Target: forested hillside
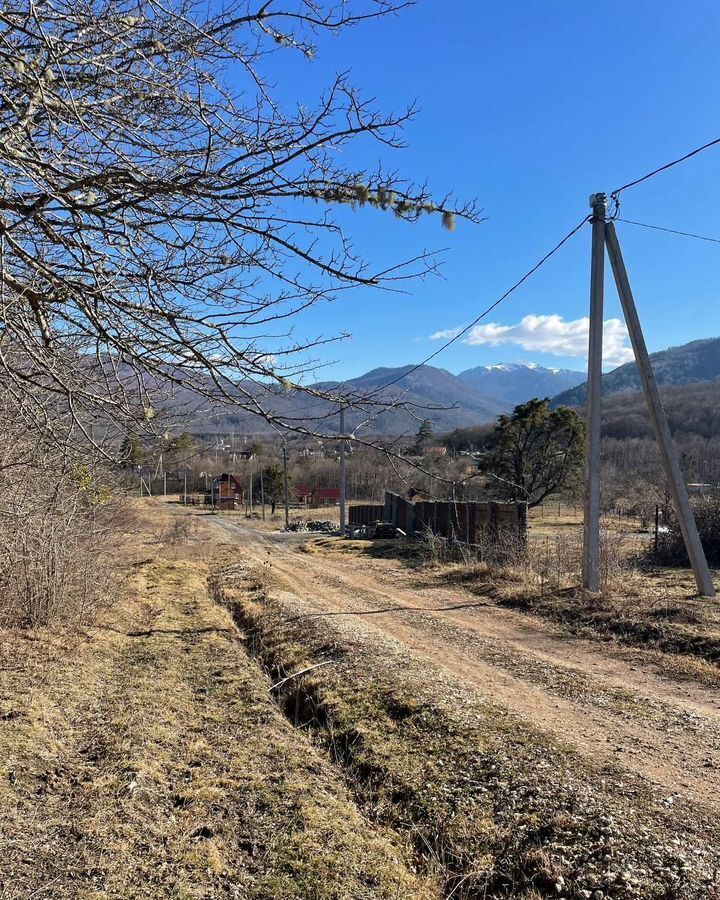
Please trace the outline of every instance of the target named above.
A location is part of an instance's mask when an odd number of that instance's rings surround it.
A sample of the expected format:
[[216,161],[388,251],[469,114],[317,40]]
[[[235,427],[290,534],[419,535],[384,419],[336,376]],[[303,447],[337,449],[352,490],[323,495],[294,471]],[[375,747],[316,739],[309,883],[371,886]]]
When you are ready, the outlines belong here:
[[[446,370],[427,365],[417,367],[408,365],[395,368],[381,367],[344,382],[332,381],[318,382],[301,391],[247,381],[240,385],[241,390],[255,399],[262,408],[289,425],[332,434],[339,432],[339,405],[323,398],[327,396],[342,396],[348,398],[346,427],[353,430],[363,423],[363,433],[393,435],[416,432],[420,420],[428,417],[436,431],[493,419],[508,408],[508,403],[480,392]],[[266,421],[252,412],[217,404],[206,404],[196,416],[191,430],[197,433],[245,432],[259,434],[276,433]],[[191,398],[185,400],[186,405],[193,406]],[[201,398],[197,398],[196,405],[201,407]]]
[[[680,385],[711,381],[720,377],[720,338],[711,338],[692,342],[651,354],[651,359],[656,379],[659,385]],[[602,379],[602,394],[606,395],[633,392],[641,389],[640,379],[635,363],[628,363],[604,375]],[[559,394],[552,400],[555,406],[563,405],[576,406],[585,403],[587,395],[586,382]]]
[[[675,445],[681,458],[682,467],[688,481],[720,481],[720,379],[712,381],[661,388],[661,395]],[[658,452],[652,427],[642,391],[608,397],[603,403],[602,417],[603,457],[606,467],[613,470],[612,478],[617,481],[654,479],[662,481]],[[445,436],[445,443],[452,452],[480,449],[488,442],[492,428],[491,424],[481,423],[475,426],[455,429]]]

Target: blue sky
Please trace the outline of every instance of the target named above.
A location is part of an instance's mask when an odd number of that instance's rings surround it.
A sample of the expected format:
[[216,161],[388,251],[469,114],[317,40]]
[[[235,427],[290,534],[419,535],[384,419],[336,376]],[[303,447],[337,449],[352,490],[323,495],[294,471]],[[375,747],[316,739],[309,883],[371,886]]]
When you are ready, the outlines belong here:
[[[451,235],[433,218],[411,225],[368,208],[346,216],[355,246],[378,265],[409,257],[424,248],[445,249],[442,277],[415,284],[404,297],[365,289],[309,313],[299,327],[304,335],[351,331],[353,339],[326,349],[324,377],[348,378],[380,365],[396,366],[418,361],[438,347],[430,335],[468,323],[587,213],[587,196],[595,190],[610,190],[720,134],[717,95],[720,82],[720,6],[715,2],[610,2],[592,4],[555,0],[540,2],[420,2],[412,9],[320,42],[314,63],[287,63],[287,73],[305,99],[335,71],[351,68],[353,82],[384,108],[399,109],[416,98],[421,110],[406,132],[407,149],[390,153],[369,142],[353,149],[348,159],[372,166],[379,158],[418,181],[428,180],[437,195],[452,190],[461,199],[477,198],[487,220],[479,225],[461,223]],[[720,269],[720,246],[617,224],[650,350],[720,334],[717,294]],[[539,322],[537,344],[555,351],[525,350],[520,344],[456,343],[432,363],[456,372],[475,365],[522,360],[583,369],[585,358],[573,354],[578,326],[565,325],[587,314],[590,232],[588,227],[487,319],[506,340],[527,340],[526,316],[561,317]],[[720,147],[623,194],[622,216],[640,221],[720,237],[717,187],[720,182]],[[611,280],[607,280],[605,318],[622,317]],[[622,332],[615,334],[610,363],[623,361]]]

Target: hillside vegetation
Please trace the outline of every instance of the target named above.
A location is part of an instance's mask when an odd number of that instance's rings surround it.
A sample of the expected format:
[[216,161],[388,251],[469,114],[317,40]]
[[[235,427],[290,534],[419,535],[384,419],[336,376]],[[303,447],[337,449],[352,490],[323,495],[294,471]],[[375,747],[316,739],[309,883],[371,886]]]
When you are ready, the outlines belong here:
[[[364,436],[415,434],[419,419],[429,418],[437,432],[492,419],[512,406],[508,401],[483,393],[446,370],[426,365],[416,368],[409,365],[395,368],[380,367],[347,381],[324,381],[310,385],[309,389],[326,395],[347,397],[355,406],[346,408],[346,428],[354,428],[362,423]],[[237,390],[255,399],[264,409],[288,424],[332,434],[339,432],[339,408],[336,403],[304,391],[283,388],[260,382],[245,381],[238,384]],[[178,391],[174,400],[180,407],[194,410],[193,432],[198,433],[219,433],[237,431],[260,435],[276,433],[264,419],[244,410],[205,402],[201,396],[188,391]]]
[[[720,377],[720,338],[702,339],[651,354],[650,358],[658,385],[680,385],[711,381]],[[604,375],[602,379],[602,391],[603,395],[633,392],[641,389],[641,383],[635,362],[623,365]],[[586,382],[559,394],[554,399],[554,405],[579,405],[586,403],[587,393]]]

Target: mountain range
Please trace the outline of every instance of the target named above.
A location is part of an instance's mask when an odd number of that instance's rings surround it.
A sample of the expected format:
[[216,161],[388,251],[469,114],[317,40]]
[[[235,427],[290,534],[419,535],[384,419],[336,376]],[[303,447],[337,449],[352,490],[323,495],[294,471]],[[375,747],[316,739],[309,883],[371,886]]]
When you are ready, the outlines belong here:
[[516,405],[534,397],[552,397],[559,393],[574,387],[584,381],[586,373],[562,368],[546,368],[535,363],[522,364],[512,363],[501,363],[464,370],[458,375],[459,379],[481,392],[498,398],[505,402]]
[[[373,395],[376,407],[362,409],[347,408],[346,427],[352,428],[367,421],[362,433],[389,435],[416,433],[421,419],[429,418],[436,433],[495,419],[499,414],[510,411],[516,404],[535,396],[552,396],[571,385],[579,384],[585,373],[545,368],[536,364],[501,363],[494,366],[477,367],[455,375],[446,370],[428,365],[376,368],[358,377],[342,382],[328,381],[311,385],[321,392],[361,398]],[[337,432],[339,428],[338,406],[304,392],[261,388],[260,404],[290,424],[300,424],[326,432]],[[228,408],[215,410],[213,415],[200,417],[194,431],[210,432],[244,431],[248,433],[264,433],[270,427],[260,418],[244,411]],[[257,386],[243,386],[246,392],[258,395]],[[376,411],[391,402],[396,405],[381,411]]]
[[[437,434],[490,421],[532,397],[553,397],[553,405],[583,406],[586,396],[584,373],[565,369],[547,368],[534,363],[499,363],[469,369],[455,375],[444,369],[428,365],[392,368],[382,367],[343,382],[320,382],[312,386],[326,393],[362,398],[372,395],[376,406],[346,410],[346,428],[354,428],[364,422],[363,435],[388,435],[415,434],[423,417],[430,420]],[[696,341],[652,354],[651,358],[658,383],[662,385],[687,385],[720,380],[720,337]],[[338,406],[304,392],[265,387],[249,383],[242,388],[289,425],[301,425],[318,432],[335,433],[339,431]],[[200,415],[193,430],[198,433],[225,433],[231,431],[259,434],[270,432],[270,426],[257,416],[235,408],[214,408]],[[641,388],[635,364],[626,364],[604,375],[602,379],[603,395],[629,394]]]

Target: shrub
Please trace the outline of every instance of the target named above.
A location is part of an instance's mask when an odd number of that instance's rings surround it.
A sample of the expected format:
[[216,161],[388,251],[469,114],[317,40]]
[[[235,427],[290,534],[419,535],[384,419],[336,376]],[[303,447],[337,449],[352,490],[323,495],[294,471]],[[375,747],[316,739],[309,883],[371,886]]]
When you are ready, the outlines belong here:
[[55,622],[86,622],[109,593],[108,585],[113,569],[111,562],[115,542],[111,539],[118,531],[118,503],[113,498],[105,479],[86,463],[77,464],[54,444],[11,417],[5,417],[0,403],[0,627],[40,626]]
[[[709,566],[720,566],[720,494],[715,494],[705,497],[695,498],[693,502],[694,515]],[[650,548],[645,557],[646,561],[659,565],[677,567],[688,567],[690,564],[679,524],[674,514],[668,524],[668,530],[658,535],[657,550]]]

